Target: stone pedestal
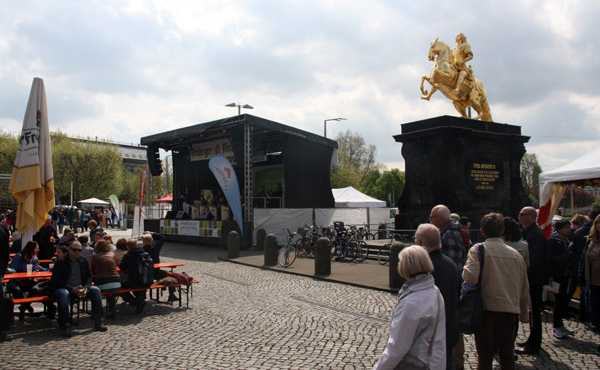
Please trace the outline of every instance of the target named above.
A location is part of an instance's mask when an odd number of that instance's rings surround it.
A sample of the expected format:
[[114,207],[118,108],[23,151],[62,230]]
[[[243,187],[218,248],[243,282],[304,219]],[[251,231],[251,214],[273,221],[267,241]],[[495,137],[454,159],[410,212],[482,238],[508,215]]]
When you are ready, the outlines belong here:
[[454,212],[470,218],[473,222],[473,228],[477,228],[482,215],[488,212],[497,211],[509,216],[516,217],[520,208],[527,204],[527,197],[522,185],[520,173],[520,161],[525,152],[524,145],[530,138],[521,134],[521,126],[496,123],[490,123],[450,116],[440,116],[435,118],[403,124],[401,134],[394,136],[396,141],[402,143],[402,152],[405,162],[406,183],[403,193],[398,203],[399,211],[396,228],[414,228],[420,223],[427,222],[432,207],[437,204],[445,204]]

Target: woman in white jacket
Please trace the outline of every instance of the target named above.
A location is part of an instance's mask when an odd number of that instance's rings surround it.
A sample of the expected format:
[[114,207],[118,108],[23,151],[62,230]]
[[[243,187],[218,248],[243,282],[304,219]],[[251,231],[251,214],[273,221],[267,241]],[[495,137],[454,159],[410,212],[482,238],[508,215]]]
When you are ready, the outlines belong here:
[[431,273],[433,269],[432,263],[427,252],[424,248],[415,245],[405,248],[399,253],[398,272],[406,281],[399,293],[398,302],[393,311],[389,331],[389,338],[382,356],[373,368],[377,370],[388,369],[400,369],[404,370],[421,369],[442,370],[446,369],[445,318],[443,297],[435,285]]

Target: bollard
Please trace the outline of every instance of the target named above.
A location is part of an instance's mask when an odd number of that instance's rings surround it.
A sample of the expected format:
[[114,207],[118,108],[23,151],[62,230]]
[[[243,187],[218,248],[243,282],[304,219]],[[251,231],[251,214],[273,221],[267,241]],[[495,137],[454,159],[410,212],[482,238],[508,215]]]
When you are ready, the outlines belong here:
[[401,243],[395,240],[390,246],[389,267],[389,288],[393,293],[397,293],[403,284],[405,279],[402,279],[398,273],[398,253],[406,246]]
[[231,231],[228,233],[227,242],[228,259],[238,258],[240,255],[240,236],[238,232],[236,231]]
[[256,233],[256,246],[258,250],[264,250],[265,244],[266,234],[267,236],[265,229],[261,229],[263,228],[259,229],[258,229]]
[[315,256],[314,261],[315,271],[315,275],[322,276],[326,276],[330,275],[331,271],[331,254],[330,241],[327,237],[322,237],[317,240],[315,247]]
[[264,249],[264,266],[273,266],[277,265],[278,249],[277,239],[274,234],[268,234],[265,240]]

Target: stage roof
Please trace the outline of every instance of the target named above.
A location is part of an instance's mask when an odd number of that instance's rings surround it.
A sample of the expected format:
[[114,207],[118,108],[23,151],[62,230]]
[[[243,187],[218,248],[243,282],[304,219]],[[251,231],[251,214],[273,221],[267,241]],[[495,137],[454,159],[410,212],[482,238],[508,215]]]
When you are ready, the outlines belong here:
[[211,137],[224,136],[225,130],[240,126],[246,121],[254,125],[255,131],[255,135],[259,131],[270,132],[291,135],[337,149],[337,142],[333,140],[302,130],[270,120],[248,114],[243,114],[235,116],[194,125],[144,137],[141,138],[140,143],[147,146],[156,146],[168,150],[178,145],[186,143],[204,141],[210,140]]

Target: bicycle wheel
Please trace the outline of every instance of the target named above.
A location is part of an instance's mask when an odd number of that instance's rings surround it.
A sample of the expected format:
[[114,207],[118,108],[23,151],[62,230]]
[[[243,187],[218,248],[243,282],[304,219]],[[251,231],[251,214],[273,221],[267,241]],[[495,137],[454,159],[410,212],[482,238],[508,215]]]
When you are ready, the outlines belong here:
[[354,255],[355,257],[354,261],[358,263],[364,262],[367,259],[368,255],[368,250],[367,246],[365,242],[361,240],[356,243],[355,247],[355,251]]
[[285,255],[287,252],[287,247],[282,247],[279,249],[278,256],[278,265],[281,267],[285,267],[285,262],[286,258]]
[[343,257],[346,262],[351,262],[355,260],[356,256],[356,244],[358,244],[354,241],[353,240],[349,241],[346,241],[344,245],[343,253]]
[[292,245],[287,248],[288,249],[286,255],[285,253],[285,258],[284,263],[285,263],[284,267],[286,267],[286,268],[292,265],[294,262],[296,258],[297,252],[297,250],[295,246]]

